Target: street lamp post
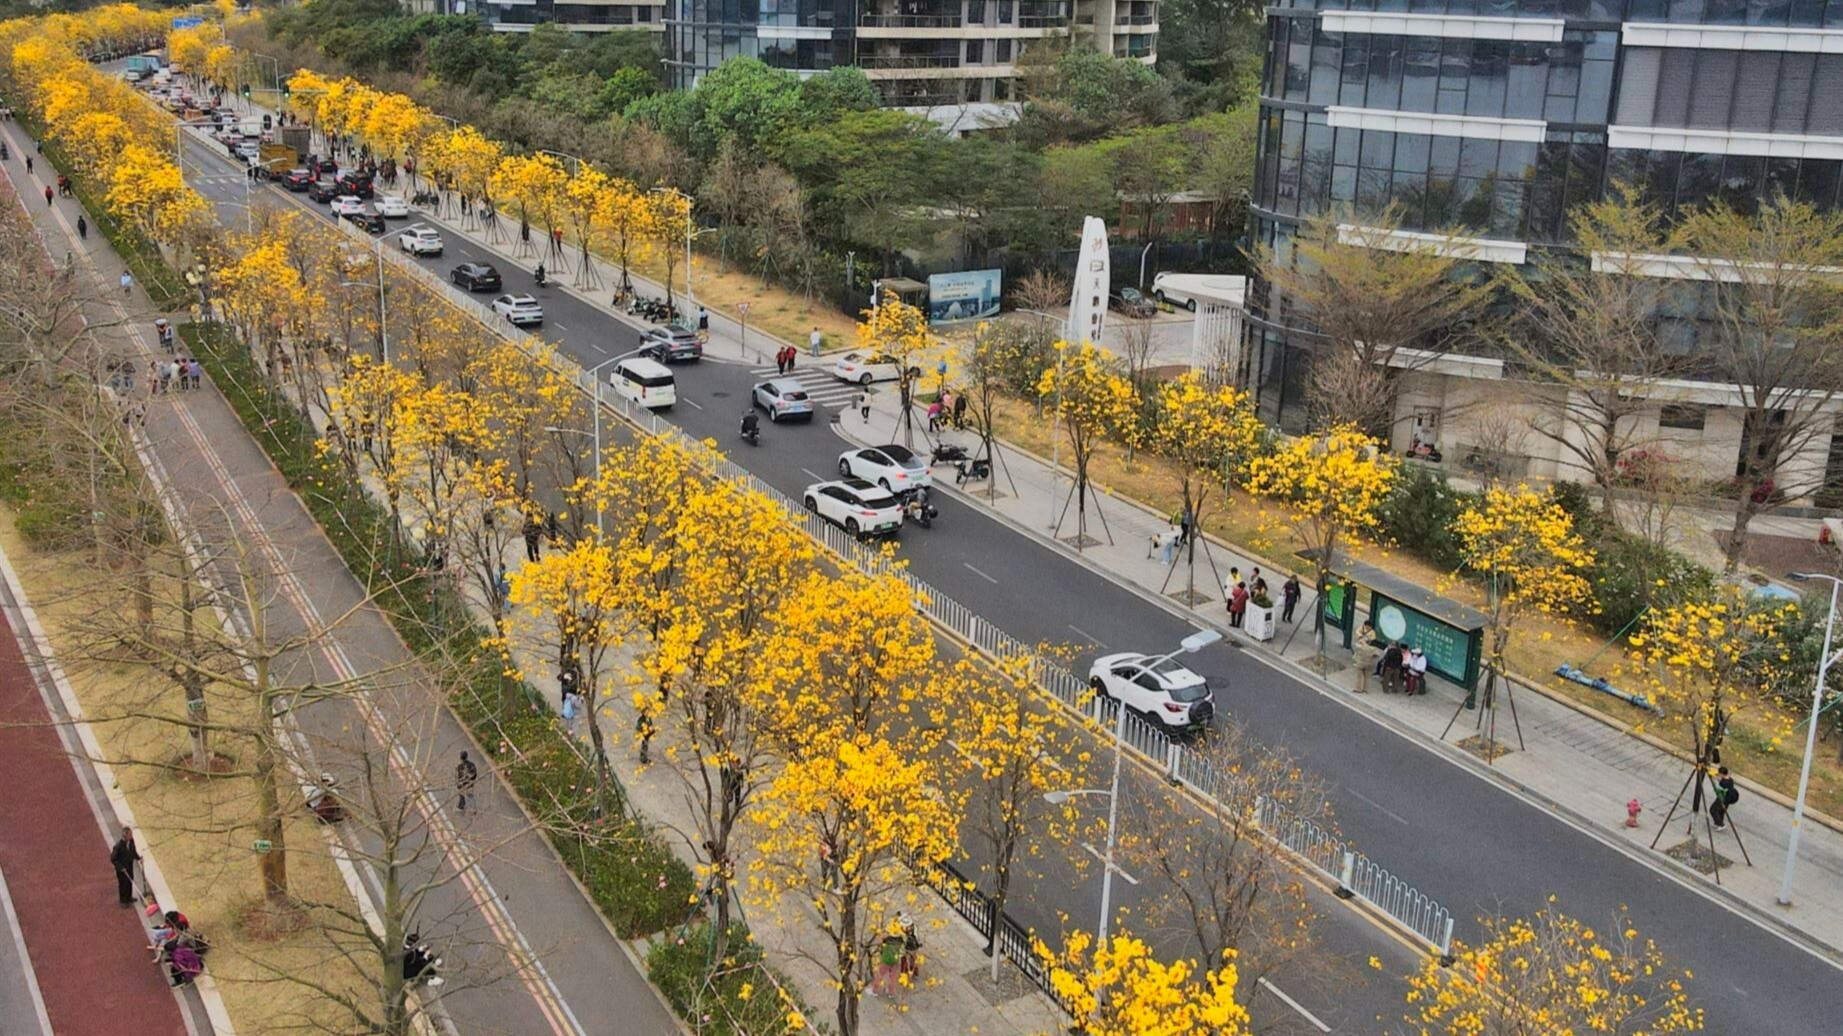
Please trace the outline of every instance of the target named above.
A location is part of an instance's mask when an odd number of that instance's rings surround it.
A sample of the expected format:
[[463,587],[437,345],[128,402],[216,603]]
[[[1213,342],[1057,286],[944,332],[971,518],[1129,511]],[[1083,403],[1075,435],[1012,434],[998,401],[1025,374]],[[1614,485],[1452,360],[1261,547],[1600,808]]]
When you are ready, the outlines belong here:
[[1843,584],[1837,577],[1816,573],[1792,573],[1791,578],[1800,581],[1820,579],[1830,582],[1832,587],[1822,652],[1816,679],[1798,788],[1791,825],[1787,856],[1780,890],[1776,898],[1778,904],[1785,907],[1793,906],[1792,886],[1810,778],[1817,726],[1825,692],[1828,670],[1834,659],[1831,652],[1832,637],[1838,602],[1839,589]]
[[[1109,790],[1081,789],[1046,793],[1044,799],[1052,805],[1059,805],[1076,796],[1103,795],[1109,798],[1107,838],[1102,856],[1104,871],[1096,946],[1098,950],[1105,947],[1109,933],[1113,876],[1119,869],[1115,862],[1125,729],[1126,708],[1123,703],[1116,705],[1113,771]],[[1222,639],[1222,634],[1215,630],[1199,630],[1181,641],[1177,649],[1145,663],[1148,670],[1181,654],[1193,653]]]
[[[592,386],[594,471],[597,484],[602,473],[602,441],[601,382],[600,372],[607,367],[632,354],[628,353],[612,357],[592,367],[587,373]],[[605,537],[604,509],[598,506],[596,516],[597,532]]]

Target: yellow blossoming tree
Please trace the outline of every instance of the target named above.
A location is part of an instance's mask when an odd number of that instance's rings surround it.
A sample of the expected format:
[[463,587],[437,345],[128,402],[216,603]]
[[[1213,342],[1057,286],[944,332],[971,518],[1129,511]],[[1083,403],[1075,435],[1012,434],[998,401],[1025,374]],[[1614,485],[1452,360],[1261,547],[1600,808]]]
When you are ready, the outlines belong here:
[[[1486,746],[1488,762],[1495,751],[1495,709],[1497,680],[1508,671],[1505,660],[1512,633],[1519,620],[1533,612],[1562,615],[1592,611],[1591,588],[1583,573],[1593,565],[1594,555],[1575,530],[1572,516],[1554,499],[1553,493],[1519,486],[1514,490],[1496,487],[1487,489],[1482,500],[1462,511],[1453,521],[1453,531],[1459,539],[1464,567],[1481,576],[1486,583],[1490,634],[1485,655],[1484,703],[1492,718]],[[1468,707],[1475,705],[1475,690],[1465,699]]]
[[[1379,508],[1393,485],[1396,473],[1394,462],[1380,451],[1380,443],[1351,425],[1338,425],[1317,436],[1293,438],[1278,449],[1252,458],[1245,469],[1247,490],[1281,503],[1301,544],[1309,551],[1316,567],[1316,587],[1321,599],[1331,580],[1340,540],[1376,526]],[[1315,607],[1314,624],[1317,666],[1324,668],[1325,639],[1323,607]]]
[[1079,552],[1087,546],[1087,507],[1090,484],[1089,467],[1102,438],[1114,431],[1130,428],[1138,406],[1139,395],[1132,381],[1121,372],[1111,353],[1084,340],[1078,347],[1066,342],[1057,342],[1058,362],[1045,370],[1037,387],[1039,396],[1051,402],[1053,414],[1059,419],[1071,448],[1075,480],[1055,527],[1058,536],[1072,501],[1076,515],[1076,529],[1073,540]]
[[1703,1013],[1689,1003],[1689,972],[1672,967],[1660,949],[1634,929],[1622,910],[1602,932],[1548,907],[1531,919],[1481,918],[1483,933],[1474,944],[1455,943],[1451,967],[1430,956],[1409,982],[1407,1023],[1414,1036],[1661,1036],[1702,1031]]
[[913,407],[920,379],[926,371],[947,361],[948,346],[929,327],[926,314],[917,307],[905,303],[894,292],[886,291],[879,304],[863,312],[863,319],[856,325],[856,342],[859,350],[888,358],[901,372],[898,382],[901,403],[900,420],[905,445],[913,446]]
[[1187,597],[1192,604],[1200,603],[1194,586],[1197,543],[1201,540],[1201,524],[1212,486],[1228,481],[1252,457],[1262,435],[1262,426],[1255,416],[1249,395],[1230,386],[1210,386],[1200,373],[1192,371],[1158,385],[1153,419],[1148,431],[1148,447],[1173,462],[1183,499],[1183,512],[1195,532],[1186,543]]
[[1063,950],[1055,952],[1039,940],[1035,949],[1048,968],[1050,984],[1087,1036],[1242,1036],[1250,1031],[1248,1013],[1236,999],[1237,969],[1232,952],[1216,970],[1201,971],[1194,961],[1180,960],[1167,964],[1158,960],[1144,941],[1126,933],[1113,933],[1105,946],[1096,946],[1094,935],[1076,931],[1065,937]]

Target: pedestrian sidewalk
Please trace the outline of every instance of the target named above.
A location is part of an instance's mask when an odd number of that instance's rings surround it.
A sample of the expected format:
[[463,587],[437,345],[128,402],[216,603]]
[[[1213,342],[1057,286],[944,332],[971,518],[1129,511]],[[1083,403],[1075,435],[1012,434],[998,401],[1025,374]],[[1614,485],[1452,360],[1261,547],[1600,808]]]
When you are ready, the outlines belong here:
[[[1293,624],[1280,623],[1274,640],[1264,644],[1229,626],[1220,588],[1231,568],[1261,568],[1277,603],[1286,574],[1213,538],[1198,553],[1193,577],[1198,606],[1184,604],[1191,574],[1181,559],[1171,568],[1148,546],[1170,528],[1169,517],[1090,485],[1086,546],[1074,546],[1075,514],[1070,506],[1058,532],[1051,533],[1071,488],[1072,473],[1053,469],[1046,459],[1000,442],[991,481],[955,487],[949,469],[937,469],[936,486],[992,513],[1019,531],[1053,544],[1073,559],[1200,625],[1222,630],[1253,656],[1397,729],[1438,745],[1466,766],[1506,781],[1571,823],[1656,868],[1698,884],[1710,894],[1843,962],[1843,863],[1843,832],[1807,811],[1790,908],[1776,905],[1791,828],[1791,805],[1784,797],[1742,779],[1749,793],[1735,811],[1752,865],[1746,866],[1731,834],[1717,832],[1717,851],[1734,862],[1721,868],[1720,886],[1662,852],[1687,840],[1682,809],[1655,851],[1648,846],[1689,774],[1691,765],[1601,712],[1536,691],[1518,690],[1515,701],[1524,744],[1519,748],[1507,709],[1498,714],[1498,740],[1513,749],[1490,765],[1457,743],[1478,735],[1478,711],[1466,711],[1448,726],[1465,695],[1460,687],[1434,679],[1427,695],[1352,694],[1357,680],[1350,653],[1334,646],[1331,671],[1322,677],[1308,666],[1315,656],[1310,620],[1316,606],[1310,573],[1300,573],[1305,590]],[[837,428],[859,446],[902,441],[898,399],[886,393],[875,398],[868,421],[848,413]],[[976,454],[981,444],[973,432],[947,430],[938,437]],[[1627,800],[1644,804],[1639,828],[1625,828]],[[921,435],[926,420],[917,413],[914,429]],[[1706,824],[1697,829],[1706,849]]]

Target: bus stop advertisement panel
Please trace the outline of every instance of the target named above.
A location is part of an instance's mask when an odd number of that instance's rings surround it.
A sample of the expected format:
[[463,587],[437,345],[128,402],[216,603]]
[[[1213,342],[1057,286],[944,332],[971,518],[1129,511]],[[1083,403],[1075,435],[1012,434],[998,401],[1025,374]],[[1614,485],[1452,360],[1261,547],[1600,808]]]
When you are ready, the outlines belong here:
[[1381,644],[1399,640],[1405,647],[1419,647],[1427,658],[1429,671],[1470,691],[1476,688],[1481,665],[1483,626],[1464,627],[1447,621],[1372,588],[1370,597],[1369,620]]

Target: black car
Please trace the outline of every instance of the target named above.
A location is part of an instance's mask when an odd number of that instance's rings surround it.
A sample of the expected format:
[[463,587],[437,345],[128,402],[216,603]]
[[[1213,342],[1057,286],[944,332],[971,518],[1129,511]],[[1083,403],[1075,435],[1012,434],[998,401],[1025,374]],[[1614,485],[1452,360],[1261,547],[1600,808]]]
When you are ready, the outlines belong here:
[[383,234],[387,227],[387,222],[383,216],[373,211],[367,210],[361,210],[356,212],[348,213],[345,218],[372,234]]
[[660,362],[695,362],[701,359],[703,346],[695,330],[679,327],[654,327],[644,331],[640,337],[640,354]]
[[458,266],[451,271],[451,282],[472,292],[495,291],[502,289],[502,279],[498,271],[491,264],[465,263]]
[[310,157],[309,165],[320,173],[333,175],[338,173],[338,164],[331,158],[322,158]]
[[313,182],[307,189],[307,193],[310,199],[317,202],[328,203],[345,192],[338,184],[331,180],[320,179]]
[[308,191],[316,179],[315,171],[307,168],[296,168],[284,174],[281,178],[284,186],[291,192],[299,193]]
[[1156,304],[1135,288],[1123,287],[1109,296],[1109,307],[1130,317],[1144,318],[1154,316],[1157,310]]
[[364,199],[370,199],[375,195],[371,177],[362,174],[352,173],[347,173],[338,177],[337,182],[343,193],[355,196]]

